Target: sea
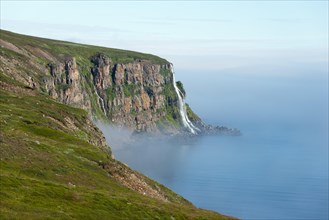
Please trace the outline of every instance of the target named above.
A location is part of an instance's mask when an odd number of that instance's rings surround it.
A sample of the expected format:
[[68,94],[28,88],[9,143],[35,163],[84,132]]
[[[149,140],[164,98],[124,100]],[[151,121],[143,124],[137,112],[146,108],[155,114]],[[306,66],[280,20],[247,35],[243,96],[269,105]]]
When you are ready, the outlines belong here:
[[328,63],[320,64],[316,63],[312,65],[275,65],[265,68],[248,67],[213,71],[176,69],[176,79],[182,81],[187,94],[186,101],[197,114],[208,124],[237,128],[242,132],[242,136],[224,136],[216,135],[202,136],[188,140],[144,138],[144,141],[134,142],[121,141],[118,137],[123,137],[129,133],[119,133],[113,128],[101,127],[104,132],[116,158],[138,171],[156,180],[192,202],[197,207],[216,211],[226,215],[234,216],[243,219],[300,219],[323,220],[328,218]]

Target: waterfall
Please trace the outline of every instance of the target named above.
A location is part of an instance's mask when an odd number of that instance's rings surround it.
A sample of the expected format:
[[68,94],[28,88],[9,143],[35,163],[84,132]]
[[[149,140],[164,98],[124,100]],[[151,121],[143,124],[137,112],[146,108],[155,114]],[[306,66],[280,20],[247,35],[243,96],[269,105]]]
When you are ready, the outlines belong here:
[[196,134],[201,129],[199,129],[195,126],[193,124],[189,119],[186,111],[185,104],[182,93],[179,89],[176,84],[175,76],[173,67],[174,66],[170,65],[172,74],[173,74],[173,85],[175,89],[176,93],[178,97],[178,105],[181,118],[183,124],[185,128],[187,128],[191,133]]
[[96,94],[98,98],[99,102],[101,106],[101,108],[103,111],[105,115],[106,117],[107,115],[104,102],[103,98],[99,96],[101,95],[98,94],[97,88],[95,88]]

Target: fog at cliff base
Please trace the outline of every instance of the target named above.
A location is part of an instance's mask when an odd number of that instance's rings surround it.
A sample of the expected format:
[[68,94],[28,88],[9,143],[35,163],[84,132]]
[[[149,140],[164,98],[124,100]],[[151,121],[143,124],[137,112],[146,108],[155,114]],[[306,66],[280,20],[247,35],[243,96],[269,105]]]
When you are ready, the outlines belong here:
[[282,64],[264,68],[248,68],[209,72],[176,70],[176,77],[183,82],[187,95],[187,102],[196,113],[207,123],[239,128],[242,132],[243,136],[201,136],[190,140],[145,134],[132,139],[127,138],[134,136],[132,131],[109,126],[99,125],[111,146],[115,157],[129,166],[160,182],[194,203],[196,206],[245,219],[328,219],[328,76],[327,63],[294,66],[296,65]]

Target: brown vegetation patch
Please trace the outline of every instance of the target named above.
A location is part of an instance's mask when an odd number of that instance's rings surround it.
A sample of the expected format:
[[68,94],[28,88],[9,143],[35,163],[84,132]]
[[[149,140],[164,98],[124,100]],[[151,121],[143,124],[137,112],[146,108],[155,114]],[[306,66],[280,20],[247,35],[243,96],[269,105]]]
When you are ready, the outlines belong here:
[[8,84],[2,81],[0,81],[0,87],[1,89],[6,91],[11,92],[18,95],[26,95],[35,96],[39,93],[34,89],[32,88],[25,86],[27,87],[15,86],[17,85]]
[[8,42],[4,40],[0,39],[0,46],[13,51],[15,52],[23,55],[27,55],[28,54],[24,51],[20,49],[11,43]]

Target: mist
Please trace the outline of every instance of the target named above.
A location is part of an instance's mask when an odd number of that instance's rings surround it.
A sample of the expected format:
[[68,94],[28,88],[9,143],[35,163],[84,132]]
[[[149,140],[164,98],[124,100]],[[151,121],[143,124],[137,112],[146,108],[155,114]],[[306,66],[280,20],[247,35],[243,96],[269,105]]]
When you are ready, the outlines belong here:
[[249,68],[210,72],[199,72],[176,70],[177,80],[181,80],[187,93],[187,102],[192,108],[206,123],[239,128],[243,135],[238,137],[224,136],[202,136],[191,139],[184,139],[146,134],[136,136],[130,130],[98,123],[113,151],[115,157],[133,168],[158,181],[193,202],[196,206],[245,219],[328,219],[328,72],[327,65],[317,65],[291,66],[281,65],[269,66],[265,68]]
[[197,137],[188,139],[158,134],[154,134],[140,133],[136,134],[130,129],[120,126],[105,124],[97,121],[96,124],[102,131],[105,136],[108,143],[111,148],[115,158],[122,162],[126,163],[130,167],[136,169],[146,175],[163,183],[162,180],[166,179],[167,184],[175,177],[176,173],[184,164],[185,159],[197,140]]

